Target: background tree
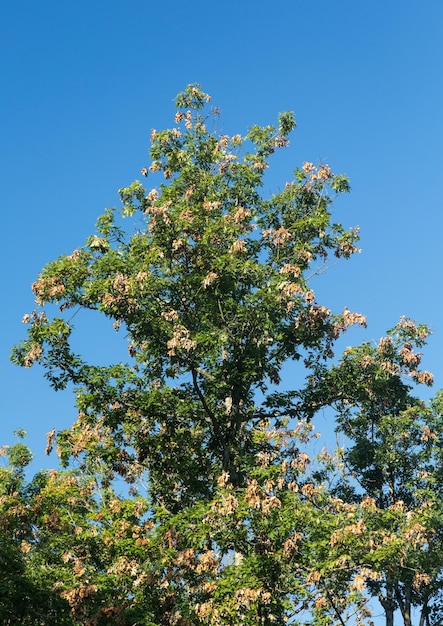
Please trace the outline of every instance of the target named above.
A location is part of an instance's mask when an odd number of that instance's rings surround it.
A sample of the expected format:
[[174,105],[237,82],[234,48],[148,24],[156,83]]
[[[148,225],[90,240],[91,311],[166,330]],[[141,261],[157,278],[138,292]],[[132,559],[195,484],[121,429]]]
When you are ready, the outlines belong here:
[[324,404],[333,405],[337,412],[337,432],[344,438],[341,453],[343,472],[333,492],[346,502],[361,506],[361,527],[358,540],[352,537],[353,529],[335,538],[347,544],[351,558],[362,566],[370,593],[379,600],[385,612],[387,626],[394,624],[394,612],[399,608],[405,626],[412,625],[412,608],[419,609],[420,626],[441,623],[441,602],[443,563],[442,472],[442,396],[439,392],[428,406],[414,394],[413,383],[432,385],[433,379],[429,372],[419,370],[422,355],[418,351],[425,344],[429,331],[427,327],[404,318],[375,345],[365,342],[360,346],[346,350],[340,362],[330,369],[320,368],[306,391],[305,408],[310,414]]
[[25,477],[25,469],[32,460],[32,454],[24,442],[25,433],[20,429],[14,432],[20,441],[11,446],[3,446],[0,450],[0,455],[6,458],[7,464],[0,468],[0,564],[2,573],[0,585],[0,619],[2,624],[9,625],[27,624],[31,625],[50,624],[70,624],[68,606],[64,600],[52,592],[51,583],[55,574],[51,572],[46,562],[38,558],[34,559],[36,538],[35,516],[32,512],[34,489],[39,480],[37,476],[34,485],[27,484]]

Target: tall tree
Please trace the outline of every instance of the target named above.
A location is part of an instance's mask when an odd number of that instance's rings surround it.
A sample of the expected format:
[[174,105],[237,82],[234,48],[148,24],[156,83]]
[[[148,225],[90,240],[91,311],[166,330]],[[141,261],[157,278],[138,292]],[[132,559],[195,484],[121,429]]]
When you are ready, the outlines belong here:
[[[337,315],[318,302],[308,281],[332,257],[348,259],[357,249],[358,229],[345,229],[331,217],[331,205],[336,195],[350,190],[347,178],[333,173],[329,167],[305,162],[278,194],[265,198],[261,192],[269,158],[275,150],[285,147],[296,122],[291,112],[280,114],[277,126],[253,126],[245,136],[217,134],[219,112],[196,84],[177,96],[174,127],[151,133],[150,165],[141,169],[142,176],[162,176],[162,181],[149,191],[138,181],[120,190],[122,215],[109,208],[97,221],[97,231],[81,248],[46,265],[33,287],[38,307],[46,307],[25,316],[29,337],[14,349],[13,361],[26,367],[39,362],[55,390],[74,384],[79,412],[76,423],[56,437],[63,464],[74,462],[85,476],[93,476],[106,491],[116,476],[125,478],[135,495],[139,483],[145,479],[148,508],[144,514],[154,528],[138,537],[150,558],[137,585],[150,608],[145,612],[145,624],[283,624],[310,599],[308,589],[323,580],[320,571],[302,557],[297,542],[305,541],[308,555],[308,537],[326,536],[340,516],[326,502],[323,489],[303,475],[307,462],[297,442],[301,427],[293,428],[299,401],[296,391],[281,392],[278,388],[283,363],[299,361],[309,373],[330,357],[334,340],[352,324],[365,324],[364,317],[346,309]],[[84,310],[95,311],[109,319],[114,331],[124,332],[128,339],[129,362],[103,366],[86,362],[73,348],[73,315]],[[338,619],[346,608],[327,598],[327,594],[314,606],[319,625],[331,609]],[[323,511],[326,526],[319,527],[318,509]],[[316,532],[303,527],[311,518]],[[125,232],[122,217],[133,222]],[[61,311],[50,318],[53,305]]]

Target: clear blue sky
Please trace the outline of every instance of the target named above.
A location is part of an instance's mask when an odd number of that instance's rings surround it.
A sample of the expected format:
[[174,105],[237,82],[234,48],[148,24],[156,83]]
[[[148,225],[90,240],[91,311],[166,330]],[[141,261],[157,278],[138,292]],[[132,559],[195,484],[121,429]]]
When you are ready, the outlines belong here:
[[[117,189],[140,177],[140,168],[146,164],[150,129],[170,125],[174,95],[190,82],[200,82],[222,111],[223,131],[234,135],[255,123],[273,123],[279,111],[294,109],[298,125],[289,149],[270,170],[269,189],[277,192],[300,162],[322,160],[351,178],[352,194],[337,204],[337,220],[361,227],[363,254],[334,268],[317,283],[324,304],[341,311],[345,305],[368,315],[367,339],[377,338],[403,314],[430,324],[435,333],[426,352],[425,365],[436,374],[436,387],[443,387],[443,327],[441,283],[443,215],[442,198],[443,140],[443,40],[443,5],[442,1],[382,0],[250,1],[242,0],[173,2],[73,0],[6,0],[2,3],[0,43],[2,90],[0,105],[2,163],[0,177],[3,222],[0,360],[0,443],[11,443],[13,428],[24,427],[39,464],[51,462],[43,458],[44,434],[53,427],[66,427],[75,417],[72,395],[51,392],[39,369],[21,370],[9,364],[10,347],[25,335],[20,318],[34,307],[30,286],[45,263],[78,247],[93,230],[96,219],[105,207],[118,205]],[[75,318],[86,347],[106,361],[115,358],[112,334],[101,339],[87,317]],[[348,343],[361,338],[349,336]]]

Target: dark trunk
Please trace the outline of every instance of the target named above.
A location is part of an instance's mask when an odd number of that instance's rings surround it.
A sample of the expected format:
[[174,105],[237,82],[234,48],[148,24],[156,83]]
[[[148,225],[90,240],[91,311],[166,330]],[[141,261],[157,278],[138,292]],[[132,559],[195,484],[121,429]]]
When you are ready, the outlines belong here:
[[395,594],[397,602],[402,614],[404,626],[411,626],[411,586],[405,585],[403,591],[397,583],[395,586]]
[[386,592],[384,596],[381,591],[381,589],[378,595],[379,600],[384,610],[385,614],[386,622],[386,626],[394,626],[394,612],[396,608],[396,603],[394,597],[394,588],[391,580],[387,578],[386,585]]

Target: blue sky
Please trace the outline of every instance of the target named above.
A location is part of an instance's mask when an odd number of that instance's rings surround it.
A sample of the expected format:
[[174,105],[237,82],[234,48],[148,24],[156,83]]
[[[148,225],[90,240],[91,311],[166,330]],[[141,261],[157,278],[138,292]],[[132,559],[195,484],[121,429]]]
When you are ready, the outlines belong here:
[[[200,82],[222,111],[222,131],[233,134],[255,123],[273,123],[279,111],[294,109],[298,125],[289,149],[272,164],[268,178],[269,191],[277,191],[304,160],[325,162],[351,178],[352,193],[336,205],[338,221],[361,227],[362,255],[335,267],[313,285],[324,303],[334,310],[355,309],[368,315],[367,339],[377,338],[403,314],[430,324],[435,332],[426,353],[425,365],[435,373],[437,388],[443,386],[443,322],[440,284],[442,215],[441,187],[443,123],[442,46],[443,5],[439,0],[425,3],[392,0],[317,2],[286,1],[162,2],[77,0],[72,2],[22,0],[2,4],[0,47],[3,90],[0,104],[3,158],[0,176],[4,239],[1,248],[3,272],[2,334],[0,338],[1,440],[9,442],[11,430],[20,426],[28,430],[28,440],[40,460],[46,431],[68,425],[75,417],[72,395],[51,392],[38,369],[22,370],[9,364],[10,347],[24,336],[21,318],[34,307],[30,286],[45,263],[78,247],[94,229],[95,220],[105,207],[118,205],[117,189],[140,177],[140,167],[146,164],[150,130],[171,124],[174,95],[190,82]],[[111,334],[101,338],[86,316],[75,319],[86,347],[113,361],[115,348]],[[345,341],[355,343],[361,338],[351,334]]]
[[[408,0],[318,0],[314,3],[289,0],[159,2],[78,0],[3,1],[0,23],[0,61],[2,85],[0,104],[2,166],[0,172],[3,237],[1,252],[3,269],[0,350],[0,443],[11,443],[13,428],[25,427],[38,466],[56,461],[43,458],[45,432],[67,426],[75,417],[72,395],[50,391],[39,369],[22,370],[9,364],[10,347],[25,336],[21,317],[34,308],[30,286],[45,263],[64,253],[70,253],[94,231],[95,220],[105,207],[118,205],[117,189],[140,177],[140,168],[146,164],[150,129],[169,126],[173,112],[173,96],[191,82],[200,82],[222,111],[222,131],[241,134],[251,124],[272,123],[280,111],[294,109],[298,125],[289,150],[276,158],[268,176],[269,191],[277,191],[302,161],[322,161],[351,178],[352,193],[337,204],[337,220],[361,227],[362,255],[335,267],[313,285],[324,304],[337,311],[346,307],[367,314],[369,327],[363,338],[376,339],[403,314],[430,324],[434,331],[424,363],[435,374],[436,388],[443,387],[443,327],[441,283],[443,106],[442,62],[443,3],[439,0],[423,2]],[[86,349],[112,361],[117,348],[112,334],[101,336],[89,318],[80,314],[75,320]],[[350,334],[345,342],[354,343],[363,337]]]

